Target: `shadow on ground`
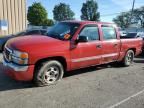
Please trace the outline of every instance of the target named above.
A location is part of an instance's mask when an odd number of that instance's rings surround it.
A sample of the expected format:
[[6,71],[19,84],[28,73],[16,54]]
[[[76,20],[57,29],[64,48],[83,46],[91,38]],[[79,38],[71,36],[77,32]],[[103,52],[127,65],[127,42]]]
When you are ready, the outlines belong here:
[[133,61],[136,63],[144,63],[144,59],[142,58],[144,58],[144,54],[142,55],[137,56],[135,60]]
[[3,68],[2,64],[0,64],[0,91],[5,91],[9,90],[18,89],[29,88],[34,87],[32,83],[26,82],[18,82],[10,78],[5,74],[3,70],[5,69]]
[[134,60],[135,63],[144,63],[144,60]]
[[[22,82],[16,81],[8,77],[3,71],[5,69],[1,69],[3,68],[2,64],[0,64],[0,91],[5,91],[19,89],[32,88],[37,87],[31,82]],[[87,68],[77,70],[68,72],[64,74],[64,79],[68,77],[70,77],[80,74],[88,73],[93,72],[97,70],[99,70],[107,68],[111,68],[113,66],[109,65],[103,65],[99,66],[95,66]]]

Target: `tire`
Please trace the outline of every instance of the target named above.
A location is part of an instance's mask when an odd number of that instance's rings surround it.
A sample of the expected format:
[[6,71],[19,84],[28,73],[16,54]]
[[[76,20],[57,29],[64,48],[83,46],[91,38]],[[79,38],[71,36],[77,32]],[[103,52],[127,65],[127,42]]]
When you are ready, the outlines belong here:
[[129,66],[133,63],[134,57],[134,51],[132,50],[128,50],[122,62],[123,65],[127,67],[128,66]]
[[38,86],[42,87],[43,86],[47,86],[55,84],[62,79],[64,73],[64,69],[61,63],[55,60],[52,60],[48,61],[44,63],[35,71],[34,78],[34,83]]

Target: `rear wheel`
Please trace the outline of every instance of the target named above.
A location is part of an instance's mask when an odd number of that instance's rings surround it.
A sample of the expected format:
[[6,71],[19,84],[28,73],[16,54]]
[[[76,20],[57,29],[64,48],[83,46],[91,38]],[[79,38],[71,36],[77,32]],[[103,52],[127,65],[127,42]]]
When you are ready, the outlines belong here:
[[46,62],[42,64],[38,70],[36,70],[34,77],[34,82],[35,82],[37,86],[46,86],[50,85],[55,84],[61,79],[62,79],[64,72],[64,71],[63,67],[61,63],[55,60],[51,60],[51,61]]
[[132,50],[128,50],[122,62],[124,66],[129,66],[133,63],[134,57],[134,51]]

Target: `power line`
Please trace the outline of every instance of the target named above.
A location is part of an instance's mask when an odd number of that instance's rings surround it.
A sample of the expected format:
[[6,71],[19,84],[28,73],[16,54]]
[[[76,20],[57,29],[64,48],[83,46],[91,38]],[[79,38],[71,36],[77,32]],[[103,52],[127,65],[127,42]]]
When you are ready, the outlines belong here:
[[121,14],[123,12],[119,12],[117,13],[107,14],[103,14],[101,15],[102,17],[107,16],[111,16]]
[[[110,16],[117,15],[125,12],[116,12],[118,13],[106,14],[101,15],[101,17]],[[135,0],[133,0],[131,13],[131,16],[130,21],[132,19],[133,15],[133,13],[135,5]]]

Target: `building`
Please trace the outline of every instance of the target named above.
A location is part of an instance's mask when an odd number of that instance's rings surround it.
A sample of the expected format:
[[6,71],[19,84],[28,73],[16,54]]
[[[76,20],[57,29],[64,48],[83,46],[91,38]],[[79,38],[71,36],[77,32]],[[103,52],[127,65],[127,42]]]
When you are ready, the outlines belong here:
[[0,0],[0,36],[8,35],[9,34],[13,34],[21,31],[25,29],[26,29],[27,24],[25,23],[27,22],[26,15],[26,0]]

